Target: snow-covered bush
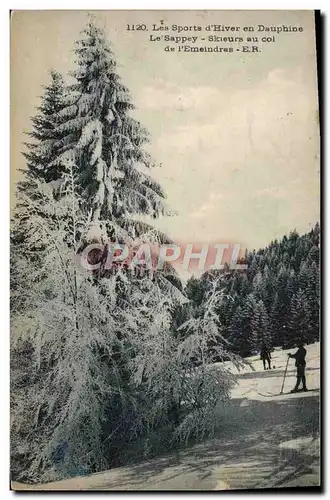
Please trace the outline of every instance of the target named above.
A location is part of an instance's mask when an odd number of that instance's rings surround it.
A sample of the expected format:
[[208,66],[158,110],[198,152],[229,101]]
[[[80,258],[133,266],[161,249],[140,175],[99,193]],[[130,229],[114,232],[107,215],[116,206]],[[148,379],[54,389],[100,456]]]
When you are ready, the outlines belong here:
[[[122,396],[123,385],[120,361],[116,363],[116,353],[122,341],[119,337],[126,327],[125,312],[117,306],[116,278],[99,281],[99,286],[94,285],[93,276],[77,264],[77,251],[91,223],[91,219],[82,209],[84,201],[77,194],[75,187],[75,177],[71,166],[69,175],[65,173],[61,199],[56,200],[52,191],[39,182],[35,187],[36,199],[25,198],[24,203],[14,220],[14,226],[24,223],[25,241],[14,247],[16,272],[29,279],[20,281],[13,293],[12,301],[20,301],[21,305],[12,315],[12,456],[24,454],[28,470],[22,470],[20,475],[29,480],[49,480],[79,472],[100,469],[107,465],[104,460],[103,423],[107,418],[106,403],[113,398]],[[17,364],[23,355],[24,365]],[[29,346],[28,352],[24,351],[24,346]]]

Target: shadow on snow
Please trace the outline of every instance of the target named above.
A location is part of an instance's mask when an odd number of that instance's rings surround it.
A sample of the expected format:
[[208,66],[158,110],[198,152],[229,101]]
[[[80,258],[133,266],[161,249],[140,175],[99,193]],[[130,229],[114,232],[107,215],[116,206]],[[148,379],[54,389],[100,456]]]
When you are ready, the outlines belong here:
[[216,438],[168,456],[130,467],[123,467],[117,478],[111,477],[114,470],[109,472],[108,481],[103,472],[93,475],[93,490],[118,489],[170,490],[196,489],[211,490],[215,488],[218,481],[225,481],[231,489],[252,488],[266,488],[280,486],[310,486],[319,484],[319,395],[312,395],[302,399],[297,395],[296,399],[259,401],[243,399],[234,399],[226,406],[221,407],[218,412],[219,424]]

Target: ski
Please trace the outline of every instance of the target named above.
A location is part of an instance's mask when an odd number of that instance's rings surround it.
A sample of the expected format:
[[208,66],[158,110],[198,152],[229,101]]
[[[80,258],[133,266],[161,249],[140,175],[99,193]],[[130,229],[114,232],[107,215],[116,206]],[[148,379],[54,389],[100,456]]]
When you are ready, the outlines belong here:
[[283,393],[272,394],[272,393],[265,394],[258,392],[258,396],[259,395],[263,397],[269,398],[274,397],[278,397],[284,395],[291,394],[291,392]]
[[303,393],[307,392],[311,392],[318,391],[318,389],[308,389],[307,391],[299,390],[294,392],[288,391],[290,392],[286,392],[274,394],[271,393],[265,394],[258,392],[258,395],[269,398],[272,397],[278,397],[286,395]]

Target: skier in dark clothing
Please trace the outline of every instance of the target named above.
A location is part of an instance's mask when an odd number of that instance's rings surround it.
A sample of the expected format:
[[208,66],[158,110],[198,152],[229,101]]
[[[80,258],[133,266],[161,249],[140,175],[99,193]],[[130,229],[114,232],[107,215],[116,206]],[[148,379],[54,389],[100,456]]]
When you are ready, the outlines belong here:
[[263,344],[261,348],[260,357],[261,360],[262,358],[264,369],[265,371],[266,369],[266,360],[268,363],[268,369],[271,369],[271,357],[270,350],[267,348],[265,344]]
[[295,358],[295,365],[297,369],[297,381],[295,386],[293,390],[291,391],[292,393],[297,392],[301,381],[303,385],[303,391],[307,391],[306,383],[305,370],[306,363],[305,359],[307,352],[303,345],[304,344],[299,344],[298,349],[295,354],[288,353],[290,354],[287,355],[291,358]]

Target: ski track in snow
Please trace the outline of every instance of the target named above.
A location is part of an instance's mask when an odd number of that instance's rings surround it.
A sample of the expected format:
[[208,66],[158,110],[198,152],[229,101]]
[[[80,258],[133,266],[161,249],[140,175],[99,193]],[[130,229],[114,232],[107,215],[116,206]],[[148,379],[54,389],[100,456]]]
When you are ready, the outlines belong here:
[[[248,367],[238,373],[231,365],[230,369],[238,374],[238,384],[232,391],[232,399],[229,405],[218,409],[219,429],[216,438],[166,457],[156,459],[133,466],[122,467],[84,477],[79,477],[33,487],[13,482],[12,489],[67,490],[227,490],[257,488],[308,486],[319,486],[319,390],[320,384],[320,344],[316,343],[305,347],[307,351],[307,363],[306,376],[309,392],[279,395],[281,389],[288,352],[294,353],[296,349],[284,350],[275,350],[272,354],[272,365],[276,369],[264,370],[258,355],[248,358],[255,370]],[[295,373],[294,360],[290,360],[283,392],[288,392],[295,386]],[[274,397],[263,397],[258,393],[273,393]]]

